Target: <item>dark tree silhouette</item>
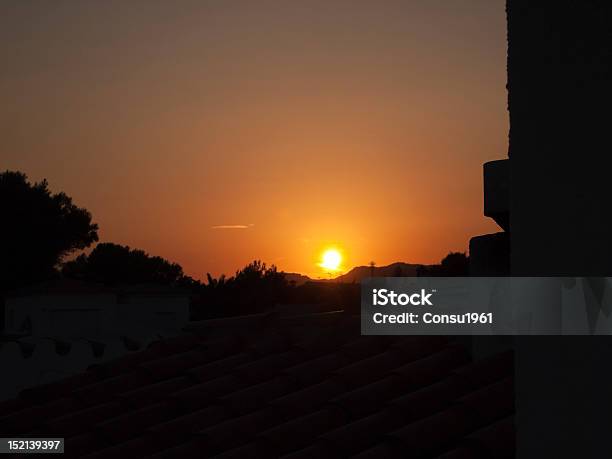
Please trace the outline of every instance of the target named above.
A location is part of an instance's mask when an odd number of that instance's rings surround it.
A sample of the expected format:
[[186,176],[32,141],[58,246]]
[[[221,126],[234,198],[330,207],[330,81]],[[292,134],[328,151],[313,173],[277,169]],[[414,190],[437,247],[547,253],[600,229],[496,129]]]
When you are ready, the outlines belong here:
[[275,265],[269,266],[257,259],[237,272],[235,276],[227,278],[222,275],[217,280],[207,273],[207,283],[202,286],[200,298],[195,301],[193,313],[195,318],[202,318],[216,316],[224,316],[240,314],[249,314],[270,309],[280,302],[287,300],[291,288],[285,277],[284,273],[278,271]]
[[469,259],[465,253],[459,252],[450,252],[445,258],[441,260],[440,266],[445,276],[469,276]]
[[417,276],[433,276],[444,277],[469,276],[469,258],[465,253],[459,252],[449,252],[441,261],[439,265],[425,266],[420,266],[417,270]]
[[26,175],[19,172],[7,171],[0,174],[0,210],[2,214],[0,220],[0,294],[8,290],[49,278],[56,272],[55,267],[66,256],[77,250],[84,249],[98,240],[98,226],[92,222],[91,214],[85,209],[77,207],[69,196],[64,193],[51,194],[46,180],[36,183],[30,183]]
[[185,276],[180,265],[168,261],[158,256],[150,256],[144,251],[111,243],[99,243],[89,255],[82,254],[74,260],[64,264],[62,273],[67,277],[100,282],[107,284],[142,284],[146,283],[189,286],[192,282],[197,284],[197,282]]
[[241,270],[237,271],[233,281],[237,285],[247,287],[259,285],[262,283],[268,285],[272,288],[286,285],[284,274],[278,271],[275,265],[267,267],[266,264],[258,260],[256,260],[249,264]]

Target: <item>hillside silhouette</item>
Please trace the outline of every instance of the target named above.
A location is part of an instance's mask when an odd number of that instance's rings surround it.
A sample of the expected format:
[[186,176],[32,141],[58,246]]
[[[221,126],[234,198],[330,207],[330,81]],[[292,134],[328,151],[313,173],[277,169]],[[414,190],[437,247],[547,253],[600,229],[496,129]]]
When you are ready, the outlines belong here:
[[406,263],[404,262],[396,262],[385,266],[359,266],[355,267],[345,274],[339,276],[334,279],[335,282],[352,283],[360,283],[363,279],[371,277],[416,277],[418,270],[424,265]]
[[303,274],[291,272],[282,272],[286,280],[291,284],[298,286],[302,285],[308,282],[323,282],[346,283],[359,283],[364,279],[370,277],[412,277],[418,275],[419,269],[422,269],[424,265],[414,264],[402,262],[395,262],[388,265],[377,267],[375,266],[373,270],[371,266],[355,266],[346,273],[330,279],[315,279]]

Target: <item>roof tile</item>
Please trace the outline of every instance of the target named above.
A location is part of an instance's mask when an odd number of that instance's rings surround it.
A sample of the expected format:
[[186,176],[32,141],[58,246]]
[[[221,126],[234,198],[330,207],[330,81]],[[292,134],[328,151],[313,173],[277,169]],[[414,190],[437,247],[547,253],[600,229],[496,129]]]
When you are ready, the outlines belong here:
[[231,449],[217,455],[213,456],[214,459],[246,459],[262,457],[275,457],[269,450],[265,449],[265,445],[258,443],[254,442],[243,446],[236,448]]
[[402,418],[394,415],[388,409],[363,418],[350,422],[344,424],[323,434],[319,438],[319,442],[324,443],[329,450],[333,450],[337,456],[348,457],[373,447],[386,433],[395,429],[402,425]]
[[336,459],[339,457],[335,452],[331,451],[322,444],[317,443],[313,445],[293,452],[283,456],[282,455],[282,459]]
[[186,376],[179,376],[174,378],[147,385],[118,395],[117,399],[123,402],[127,405],[138,408],[146,406],[150,404],[156,403],[163,399],[167,399],[170,394],[187,388],[195,385],[192,379]]
[[278,397],[285,395],[291,391],[294,387],[288,377],[280,375],[271,380],[244,388],[223,397],[219,398],[219,403],[230,408],[235,414],[245,414],[264,407],[268,402]]
[[193,459],[205,457],[209,457],[213,454],[206,444],[205,439],[196,437],[177,446],[156,452],[147,457],[150,459]]
[[354,419],[360,418],[376,412],[386,402],[392,398],[398,396],[407,389],[402,379],[396,375],[391,375],[381,380],[377,381],[343,394],[331,400],[331,402],[343,408]]
[[455,371],[457,381],[461,379],[463,384],[467,384],[473,388],[485,386],[504,378],[513,376],[514,355],[512,351],[505,351],[474,363],[470,363],[464,367],[460,368]]
[[410,451],[411,457],[418,458],[438,454],[447,449],[454,442],[461,439],[466,434],[472,430],[474,426],[466,414],[455,410],[446,410],[407,425],[388,434],[389,437],[395,442],[405,451]]
[[367,384],[384,377],[392,370],[405,361],[404,355],[398,350],[394,349],[389,350],[381,353],[364,359],[344,367],[334,372],[334,375],[350,388],[355,388]]
[[234,447],[238,447],[246,444],[254,440],[255,436],[260,432],[279,423],[281,421],[276,415],[273,410],[265,409],[253,413],[233,418],[202,430],[200,433],[202,438],[205,440],[206,450],[211,452],[211,454],[217,454]]
[[225,458],[256,457],[326,458],[331,457],[387,457],[420,456],[469,454],[500,457],[513,450],[514,438],[511,417],[513,410],[512,353],[506,353],[472,364],[466,350],[458,342],[442,337],[359,336],[359,317],[337,312],[294,316],[287,320],[274,313],[193,324],[187,334],[154,342],[146,350],[95,366],[75,377],[23,392],[21,399],[1,404],[0,428],[6,425],[17,435],[32,433],[66,437],[66,457],[140,457],[147,453],[158,459],[220,455]]
[[64,453],[62,457],[67,459],[80,458],[89,453],[106,448],[110,445],[103,439],[102,439],[94,433],[90,432],[86,432],[86,433],[76,436],[65,438]]
[[229,419],[233,416],[232,412],[226,408],[218,405],[212,405],[204,408],[157,424],[149,428],[148,432],[155,437],[167,448],[175,446],[190,439],[192,435],[199,431]]
[[276,410],[282,418],[289,419],[298,417],[307,413],[321,408],[327,401],[341,393],[346,387],[340,382],[332,380],[326,380],[318,384],[313,385],[274,400],[269,405]]
[[487,459],[489,458],[481,456],[471,449],[472,448],[462,446],[454,449],[443,454],[436,459]]
[[2,417],[0,417],[0,431],[5,435],[17,435],[29,433],[44,425],[46,420],[60,413],[72,412],[82,407],[76,400],[64,397],[41,405],[30,406]]
[[150,455],[156,452],[157,446],[149,437],[143,435],[139,437],[105,448],[99,450],[83,456],[84,459],[106,459],[110,458],[115,459],[131,459],[143,457]]
[[243,388],[248,385],[247,381],[243,380],[232,374],[228,374],[187,388],[174,393],[170,395],[171,399],[179,403],[184,410],[193,410],[204,407],[214,401],[218,398]]
[[512,378],[507,378],[473,392],[458,400],[457,408],[467,413],[474,422],[479,425],[483,425],[509,415],[514,411],[514,382]]
[[176,375],[202,364],[210,361],[210,357],[205,350],[192,349],[188,351],[179,353],[162,358],[145,362],[139,365],[152,380],[159,381]]
[[462,346],[452,346],[444,349],[431,355],[408,363],[402,366],[392,369],[393,373],[402,377],[408,385],[415,387],[421,387],[446,377],[453,370],[469,362],[467,351]]
[[481,429],[471,434],[464,439],[462,443],[466,445],[470,445],[472,450],[481,452],[483,456],[499,459],[511,459],[515,457],[515,434],[514,417],[510,416]]
[[274,452],[274,457],[279,456],[301,448],[305,448],[317,437],[327,431],[336,428],[344,423],[348,420],[348,416],[343,410],[332,406],[323,409],[281,424],[268,430],[264,431],[257,437],[258,441],[266,445],[268,449]]
[[20,399],[41,403],[71,394],[74,390],[85,385],[94,383],[100,380],[99,375],[93,372],[86,371],[78,373],[65,379],[42,385],[24,389],[20,394]]
[[138,435],[154,425],[167,420],[177,414],[175,407],[167,402],[161,402],[108,419],[96,424],[95,429],[105,438],[113,444],[127,440]]
[[54,418],[50,418],[46,421],[45,425],[52,433],[66,437],[81,435],[92,431],[94,425],[106,419],[117,416],[123,412],[124,408],[117,402],[111,402],[98,405]]
[[353,361],[352,359],[340,352],[336,352],[315,358],[284,369],[281,372],[291,378],[297,388],[299,388],[320,382],[332,372],[342,367],[347,365]]
[[249,362],[234,368],[233,373],[237,375],[240,379],[245,381],[249,384],[256,384],[271,378],[283,369],[303,361],[303,357],[299,351],[288,351],[283,353],[270,355],[251,362]]
[[201,382],[209,380],[218,377],[219,373],[226,372],[234,368],[247,362],[253,358],[249,353],[242,352],[235,354],[220,359],[216,359],[187,370],[186,374],[193,377]]
[[410,459],[418,457],[418,456],[412,454],[412,450],[404,448],[388,440],[385,440],[377,445],[358,454],[352,457],[355,459],[378,459],[382,458],[397,459],[403,459],[407,457],[410,451]]
[[86,385],[74,391],[73,394],[79,401],[88,406],[93,406],[113,400],[114,396],[120,393],[127,392],[152,382],[149,376],[137,369],[111,378],[109,378],[93,384]]

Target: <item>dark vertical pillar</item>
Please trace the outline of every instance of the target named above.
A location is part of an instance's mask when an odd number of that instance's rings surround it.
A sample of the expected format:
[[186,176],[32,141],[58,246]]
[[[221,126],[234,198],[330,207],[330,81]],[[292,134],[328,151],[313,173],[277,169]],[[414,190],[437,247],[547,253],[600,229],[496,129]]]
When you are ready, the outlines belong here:
[[[612,137],[612,2],[598,0],[558,1],[507,0],[508,34],[508,88],[509,92],[511,201],[510,205],[511,269],[513,275],[544,276],[612,276]],[[612,457],[612,442],[609,437],[610,419],[612,415],[612,337],[524,337],[516,339],[516,397],[519,458],[564,457]]]
[[513,274],[530,275],[597,275],[612,274],[612,192],[610,163],[612,159],[612,2],[594,0],[535,2],[528,0],[508,0],[508,101],[510,116],[510,148],[512,263]]

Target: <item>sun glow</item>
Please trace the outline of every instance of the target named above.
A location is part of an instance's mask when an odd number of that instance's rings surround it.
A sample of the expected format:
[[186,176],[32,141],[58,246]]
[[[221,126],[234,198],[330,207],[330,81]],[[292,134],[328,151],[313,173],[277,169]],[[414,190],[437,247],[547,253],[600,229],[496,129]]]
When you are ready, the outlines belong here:
[[327,271],[339,271],[341,268],[342,256],[340,252],[336,249],[331,248],[324,251],[321,258],[321,263],[318,263],[320,267]]

